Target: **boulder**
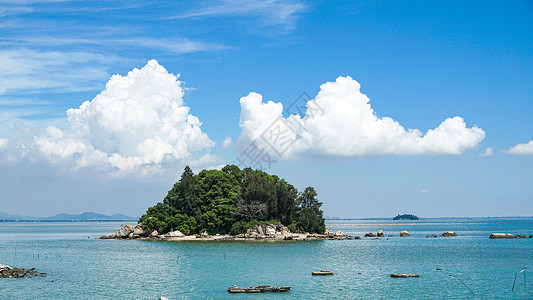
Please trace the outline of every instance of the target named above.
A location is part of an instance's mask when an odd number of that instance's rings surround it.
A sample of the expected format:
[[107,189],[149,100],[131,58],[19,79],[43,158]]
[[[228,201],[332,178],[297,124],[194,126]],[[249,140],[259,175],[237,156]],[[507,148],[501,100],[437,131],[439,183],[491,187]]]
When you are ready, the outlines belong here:
[[142,224],[139,224],[135,226],[133,233],[133,238],[143,237],[148,236],[150,232],[149,231],[145,231]]
[[290,235],[291,233],[288,228],[289,227],[283,226],[282,226],[281,230],[281,234],[285,236],[286,235]]
[[203,237],[209,237],[209,235],[207,231],[205,231],[200,234],[202,238]]
[[259,235],[265,235],[265,227],[264,229],[262,225],[258,225],[257,227],[257,231]]
[[175,231],[169,232],[164,235],[165,238],[172,238],[183,237],[186,235],[181,232],[177,230]]
[[265,230],[265,234],[268,236],[271,236],[276,235],[276,231],[274,227],[269,225],[270,226],[266,226]]
[[409,237],[410,235],[410,233],[408,231],[404,230],[400,232],[400,236],[403,237]]
[[164,297],[160,297],[159,300],[170,300],[168,298]]
[[530,235],[529,238],[533,238],[533,235]]
[[11,270],[12,268],[10,266],[6,265],[0,264],[0,271],[3,270]]
[[514,238],[516,237],[512,234],[504,233],[492,233],[489,238],[492,239],[501,239]]
[[256,229],[251,228],[249,229],[248,229],[245,235],[245,237],[250,238],[252,238],[258,236],[258,233]]
[[331,230],[327,229],[326,229],[324,233],[324,235],[331,236],[333,236],[333,232]]
[[344,234],[340,231],[336,231],[334,235],[335,236],[344,236]]
[[135,228],[131,225],[122,224],[116,234],[116,237],[119,238],[128,238],[131,233],[133,233],[134,229]]
[[448,237],[453,237],[458,235],[456,233],[452,231],[447,231],[449,232],[445,232],[441,234],[441,236]]
[[157,237],[159,234],[157,230],[153,230],[149,235],[151,237]]
[[99,239],[115,239],[116,237],[116,233],[110,233],[112,234],[108,234],[100,237]]
[[376,237],[376,235],[372,233],[368,233],[363,236],[365,237]]
[[377,237],[384,237],[384,233],[383,230],[379,230],[377,233]]
[[430,235],[430,238],[437,238],[437,235]]
[[525,235],[521,235],[519,234],[515,236],[517,237],[515,238],[527,238],[529,237]]

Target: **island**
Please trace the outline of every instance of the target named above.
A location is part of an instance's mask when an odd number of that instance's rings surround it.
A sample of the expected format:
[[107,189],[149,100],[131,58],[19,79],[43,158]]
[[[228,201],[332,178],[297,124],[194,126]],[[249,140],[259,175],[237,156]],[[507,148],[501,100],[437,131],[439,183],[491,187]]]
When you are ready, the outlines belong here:
[[394,220],[418,220],[420,219],[416,216],[411,214],[403,214],[401,215],[399,214],[392,219]]
[[286,240],[311,239],[346,239],[355,237],[344,236],[340,231],[335,233],[325,229],[325,220],[321,209],[322,203],[318,201],[316,190],[312,187],[307,187],[301,192],[283,179],[260,170],[248,168],[241,169],[235,165],[227,165],[219,170],[203,170],[195,175],[190,167],[186,166],[180,178],[168,192],[164,200],[147,209],[146,213],[138,220],[138,226],[124,225],[115,233],[100,237],[104,239],[164,239],[168,240],[209,239],[282,239]]

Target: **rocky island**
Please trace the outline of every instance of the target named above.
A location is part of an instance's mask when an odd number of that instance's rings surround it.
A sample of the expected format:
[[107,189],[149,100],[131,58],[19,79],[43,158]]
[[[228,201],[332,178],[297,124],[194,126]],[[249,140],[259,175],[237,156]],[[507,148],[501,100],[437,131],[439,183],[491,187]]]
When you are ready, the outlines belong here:
[[328,239],[354,239],[359,237],[347,236],[338,231],[334,233],[326,229],[323,212],[320,208],[322,203],[317,200],[317,193],[313,187],[307,187],[301,193],[292,185],[275,175],[271,175],[263,171],[249,168],[241,169],[234,165],[228,165],[219,170],[203,170],[195,175],[187,165],[180,179],[176,182],[163,201],[149,208],[135,227],[131,225],[122,225],[116,233],[105,235],[99,239],[184,240],[305,240]]

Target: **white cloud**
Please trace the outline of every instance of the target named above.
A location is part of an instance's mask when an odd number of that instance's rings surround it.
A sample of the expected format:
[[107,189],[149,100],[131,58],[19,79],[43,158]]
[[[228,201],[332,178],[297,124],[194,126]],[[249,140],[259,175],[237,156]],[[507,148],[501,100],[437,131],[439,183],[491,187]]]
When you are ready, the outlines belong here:
[[219,0],[215,1],[210,1],[199,9],[191,11],[187,13],[173,17],[171,18],[188,18],[195,17],[218,16],[241,16],[258,15],[263,17],[264,23],[276,25],[290,25],[294,18],[295,14],[302,11],[306,6],[299,1],[289,0]]
[[56,92],[65,92],[80,91],[94,89],[108,74],[106,65],[119,60],[116,56],[108,55],[95,54],[84,52],[39,51],[28,49],[7,49],[0,52],[0,94],[17,93],[28,93],[49,90],[53,90]]
[[183,105],[184,90],[177,76],[169,73],[154,60],[150,60],[144,68],[131,70],[126,76],[114,75],[107,83],[105,89],[92,100],[84,102],[80,107],[67,110],[68,128],[62,129],[52,126],[48,127],[45,134],[35,137],[34,147],[47,158],[53,162],[70,164],[75,168],[92,167],[103,169],[111,167],[122,173],[144,173],[156,171],[166,164],[178,161],[197,163],[217,163],[218,157],[208,153],[198,157],[192,155],[209,149],[215,145],[200,128],[202,124],[196,116],[189,114],[189,108]]
[[479,155],[479,156],[484,157],[493,156],[493,149],[491,147],[487,147],[489,148],[486,148],[485,152],[484,152],[480,154]]
[[426,194],[430,193],[428,192],[430,191],[426,189],[422,189],[421,192],[421,193]]
[[533,154],[533,140],[525,144],[518,144],[512,147],[505,151],[503,151],[510,154],[521,155],[529,155]]
[[227,149],[233,142],[231,137],[226,137],[223,142],[222,144],[222,148],[225,149]]
[[[369,98],[360,92],[360,85],[350,77],[339,77],[336,81],[323,84],[317,96],[305,103],[307,109],[303,117],[298,114],[294,114],[287,118],[282,118],[283,104],[270,101],[264,104],[261,95],[254,93],[240,99],[241,109],[240,127],[242,131],[241,140],[255,141],[264,148],[271,146],[286,158],[293,158],[315,156],[335,156],[344,157],[367,156],[377,156],[390,154],[407,155],[456,155],[477,147],[485,136],[485,132],[477,127],[467,128],[463,119],[457,116],[443,121],[438,127],[423,134],[417,129],[406,129],[396,121],[387,117],[379,118],[369,103]],[[278,134],[286,129],[284,138]]]
[[9,140],[6,138],[0,138],[0,150],[8,149],[7,148]]

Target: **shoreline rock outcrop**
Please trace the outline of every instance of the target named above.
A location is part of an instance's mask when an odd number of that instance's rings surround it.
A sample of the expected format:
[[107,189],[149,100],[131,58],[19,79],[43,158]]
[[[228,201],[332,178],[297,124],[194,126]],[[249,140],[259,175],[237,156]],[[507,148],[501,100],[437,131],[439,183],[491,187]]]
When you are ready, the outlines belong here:
[[152,240],[181,241],[204,240],[337,240],[360,239],[360,236],[354,236],[344,235],[340,230],[334,233],[327,229],[324,234],[293,233],[286,227],[282,225],[259,225],[253,228],[248,229],[246,233],[237,235],[222,235],[218,234],[213,236],[205,232],[195,235],[186,235],[179,231],[174,231],[164,234],[160,234],[155,230],[144,230],[142,224],[139,224],[134,227],[130,225],[122,224],[117,232],[102,236],[96,239],[129,239]]

